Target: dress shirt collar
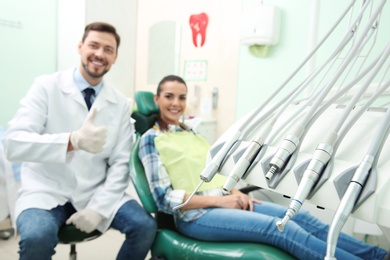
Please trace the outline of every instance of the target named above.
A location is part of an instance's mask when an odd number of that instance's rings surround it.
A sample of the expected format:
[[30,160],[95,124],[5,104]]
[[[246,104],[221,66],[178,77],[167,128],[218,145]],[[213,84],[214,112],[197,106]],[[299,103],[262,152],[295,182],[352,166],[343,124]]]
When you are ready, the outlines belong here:
[[[74,72],[74,79],[76,84],[80,91],[82,91],[91,86],[85,79],[82,75],[78,67],[77,66]],[[95,91],[95,96],[97,96],[101,90],[103,86],[103,81],[100,82],[100,83],[95,86],[93,86],[93,88]]]

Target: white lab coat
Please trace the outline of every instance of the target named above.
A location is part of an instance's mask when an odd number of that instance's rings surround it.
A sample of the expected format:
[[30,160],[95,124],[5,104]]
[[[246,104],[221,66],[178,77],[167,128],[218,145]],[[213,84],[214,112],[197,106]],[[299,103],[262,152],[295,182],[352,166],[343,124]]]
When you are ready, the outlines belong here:
[[[0,142],[0,221],[11,216],[11,220],[15,219],[14,214],[15,204],[17,196],[17,191],[20,187],[20,178],[18,178],[20,175],[20,164],[18,163],[13,164],[6,159],[3,150],[3,146]],[[12,225],[15,227],[15,221],[11,221]]]
[[6,168],[10,168],[10,164],[5,158],[3,152],[2,146],[0,143],[0,222],[4,220],[10,215],[8,201],[7,190],[6,179],[7,175],[6,172]]
[[116,90],[105,84],[91,107],[97,109],[95,126],[107,126],[107,141],[103,151],[97,155],[80,150],[67,153],[68,140],[71,132],[79,129],[87,116],[88,110],[82,95],[73,79],[74,68],[69,70],[39,77],[34,82],[26,97],[21,100],[21,106],[14,118],[10,121],[3,140],[6,157],[12,161],[24,161],[21,171],[21,187],[15,209],[15,219],[24,210],[31,207],[46,209],[50,209],[70,201],[78,211],[87,207],[96,210],[106,218],[97,228],[103,232],[108,228],[115,214],[121,205],[131,198],[124,193],[129,183],[129,173],[128,162],[132,145],[133,126],[130,121],[130,111],[127,99]]

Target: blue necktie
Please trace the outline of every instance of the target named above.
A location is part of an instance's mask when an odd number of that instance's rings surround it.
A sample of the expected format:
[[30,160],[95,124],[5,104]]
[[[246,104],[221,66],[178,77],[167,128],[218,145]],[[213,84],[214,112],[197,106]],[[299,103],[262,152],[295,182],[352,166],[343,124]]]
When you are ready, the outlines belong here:
[[91,88],[88,88],[83,91],[84,93],[84,97],[86,104],[88,108],[89,111],[92,105],[91,98],[91,95],[92,97],[95,93],[95,90]]

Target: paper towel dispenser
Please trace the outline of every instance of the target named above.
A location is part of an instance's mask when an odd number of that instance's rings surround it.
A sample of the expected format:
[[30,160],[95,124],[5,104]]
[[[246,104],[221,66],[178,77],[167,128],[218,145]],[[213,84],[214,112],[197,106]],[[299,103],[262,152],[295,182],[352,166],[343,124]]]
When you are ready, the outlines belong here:
[[242,44],[249,45],[259,45],[266,46],[273,45],[277,44],[279,40],[280,24],[280,11],[277,7],[272,5],[260,4],[258,8],[251,8],[247,10],[243,10],[242,18],[241,39]]

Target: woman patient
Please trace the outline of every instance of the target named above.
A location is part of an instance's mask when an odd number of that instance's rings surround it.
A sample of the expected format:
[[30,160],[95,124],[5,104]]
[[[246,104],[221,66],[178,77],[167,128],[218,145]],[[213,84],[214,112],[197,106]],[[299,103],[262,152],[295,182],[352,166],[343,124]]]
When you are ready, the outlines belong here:
[[[171,208],[185,202],[200,180],[200,173],[205,165],[207,152],[209,147],[206,141],[179,121],[186,108],[187,85],[183,79],[174,75],[164,77],[159,84],[154,99],[160,110],[158,118],[154,126],[141,137],[139,152],[155,202],[159,210],[174,216],[177,229],[186,236],[205,241],[239,241],[254,242],[272,245],[281,249],[300,259],[324,259],[326,252],[326,243],[328,226],[311,215],[307,211],[301,210],[289,223],[285,228],[284,232],[279,232],[275,226],[276,221],[283,217],[286,211],[285,207],[272,203],[254,199],[236,189],[228,193],[223,191],[224,177],[217,174],[211,182],[204,184],[187,205],[176,211]],[[346,234],[340,234],[336,254],[337,259],[383,259],[387,252],[383,249],[366,244]]]

